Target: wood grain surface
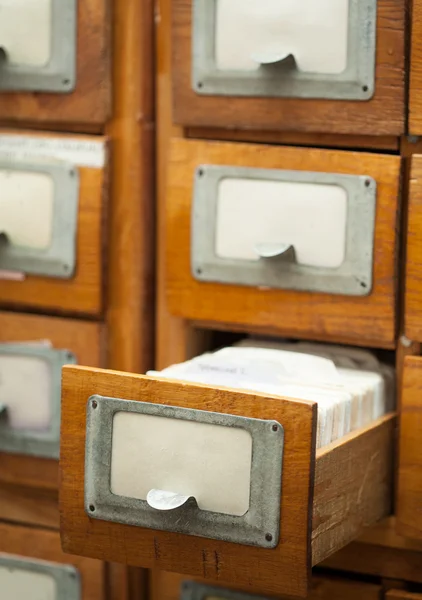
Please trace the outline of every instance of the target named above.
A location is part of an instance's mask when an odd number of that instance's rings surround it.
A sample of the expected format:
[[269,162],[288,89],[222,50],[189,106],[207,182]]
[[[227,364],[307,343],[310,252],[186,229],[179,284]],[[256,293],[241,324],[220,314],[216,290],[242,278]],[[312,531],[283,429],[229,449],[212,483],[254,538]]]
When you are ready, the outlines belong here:
[[[166,277],[168,306],[172,314],[189,320],[212,323],[217,321],[252,330],[263,327],[271,334],[353,343],[361,345],[391,348],[395,347],[396,331],[397,237],[396,233],[399,205],[400,157],[392,156],[323,150],[294,148],[174,139],[172,143],[171,163],[168,179],[166,206]],[[191,217],[194,171],[199,164],[209,164],[313,171],[373,176],[377,183],[377,214],[375,238],[373,291],[366,297],[340,296],[199,282],[192,277],[190,263]]]
[[58,532],[47,531],[40,529],[14,526],[4,523],[0,523],[0,552],[25,558],[45,561],[55,563],[59,565],[69,565],[74,567],[79,571],[81,583],[81,600],[105,600],[105,587],[104,566],[101,562],[87,558],[72,556],[63,553],[60,547],[60,538]]
[[374,422],[369,426],[353,432],[334,443],[317,451],[315,479],[312,533],[312,564],[316,565],[361,535],[365,528],[377,522],[391,513],[393,501],[393,461],[395,446],[396,419],[394,415],[388,415]]
[[404,364],[404,372],[401,399],[401,410],[398,479],[397,518],[397,530],[401,535],[422,540],[422,450],[420,441],[422,434],[422,402],[421,398],[422,386],[422,357],[406,357]]
[[422,0],[412,0],[411,5],[412,6],[411,13],[411,40],[410,73],[409,104],[409,133],[413,135],[422,135],[422,100],[420,92],[422,85]]
[[[72,351],[80,364],[96,367],[104,365],[106,346],[105,331],[102,324],[78,320],[16,313],[0,312],[0,343],[49,340],[55,349],[66,349]],[[25,455],[19,455],[0,453],[0,486],[17,486],[42,490],[50,495],[50,502],[57,502],[58,480],[58,461]],[[14,520],[18,512],[18,507],[8,503],[13,514],[10,519]],[[4,519],[6,508],[3,503],[2,512]],[[8,489],[9,496],[14,494],[12,488]],[[27,488],[26,494],[32,494]]]
[[[247,585],[250,590],[265,589],[267,593],[306,595],[310,571],[310,522],[315,452],[316,403],[291,401],[261,395],[158,380],[129,374],[66,366],[63,370],[62,399],[62,417],[60,509],[62,544],[65,551],[109,561],[122,561],[130,565],[180,572],[222,582]],[[126,526],[115,523],[89,519],[84,510],[85,411],[87,399],[94,393],[109,396],[259,418],[279,419],[285,428],[281,514],[281,538],[277,549],[270,550],[227,543],[209,539]],[[288,578],[280,577],[281,572],[290,574]]]
[[8,92],[0,92],[0,123],[15,126],[22,123],[29,124],[35,123],[42,124],[45,128],[66,129],[69,124],[76,126],[78,131],[91,131],[96,126],[99,130],[110,116],[112,107],[110,49],[112,16],[110,0],[85,0],[77,2],[78,10],[77,37],[77,59],[76,86],[74,92],[67,94],[56,93]]
[[374,97],[368,101],[351,101],[263,98],[251,98],[197,95],[192,88],[191,78],[192,62],[191,58],[192,36],[192,0],[173,0],[173,64],[174,120],[180,124],[194,126],[210,126],[224,128],[274,130],[362,135],[400,135],[405,132],[405,84],[406,0],[378,0],[377,5],[377,22],[376,77]]
[[421,274],[422,256],[422,155],[414,155],[412,159],[409,187],[408,226],[406,241],[407,245],[405,294],[405,334],[411,341],[422,342],[422,278]]
[[[76,249],[76,267],[74,276],[70,279],[62,279],[30,275],[23,281],[0,280],[0,307],[5,308],[26,308],[64,314],[70,314],[99,317],[102,313],[104,300],[103,245],[105,240],[106,228],[108,170],[106,165],[104,169],[77,167],[80,179],[80,189],[78,211]],[[90,139],[106,143],[106,137],[91,138],[84,136],[71,136],[74,141]],[[43,138],[43,134],[20,132],[34,137]],[[48,134],[49,138],[54,137]]]
[[[313,575],[309,593],[307,600],[380,600],[381,596],[381,586],[377,584],[363,582],[332,576]],[[191,579],[178,574],[154,570],[151,575],[151,600],[180,600],[181,596],[181,586],[184,581],[192,581]],[[234,588],[223,587],[220,583],[216,587],[220,589],[219,593],[210,595],[206,600],[225,600],[225,590]],[[195,579],[196,582],[205,583],[200,579]],[[232,591],[241,591],[240,587]],[[211,585],[208,581],[205,585]]]

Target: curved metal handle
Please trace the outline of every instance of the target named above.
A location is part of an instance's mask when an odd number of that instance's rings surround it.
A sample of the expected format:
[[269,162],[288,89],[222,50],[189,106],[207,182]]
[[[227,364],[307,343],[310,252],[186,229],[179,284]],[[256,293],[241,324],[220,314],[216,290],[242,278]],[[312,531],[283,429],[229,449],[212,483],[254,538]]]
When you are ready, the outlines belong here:
[[297,69],[297,65],[295,57],[292,53],[267,53],[269,54],[261,53],[255,53],[250,56],[254,61],[258,63],[263,67],[282,67],[292,69]]
[[192,496],[185,496],[172,492],[157,489],[153,489],[148,492],[146,500],[150,507],[162,511],[169,511],[178,509],[184,507],[198,508],[196,499]]
[[296,262],[296,256],[294,246],[290,244],[285,244],[281,243],[275,244],[265,243],[255,244],[255,250],[259,257],[266,260],[272,259],[272,260],[276,259],[284,261],[292,262]]

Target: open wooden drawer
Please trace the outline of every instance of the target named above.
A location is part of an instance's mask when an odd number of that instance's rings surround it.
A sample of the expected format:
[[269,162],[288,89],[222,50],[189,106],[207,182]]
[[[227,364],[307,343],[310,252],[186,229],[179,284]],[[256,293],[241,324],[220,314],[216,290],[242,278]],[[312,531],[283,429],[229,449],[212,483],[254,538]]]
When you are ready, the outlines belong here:
[[105,585],[105,565],[99,561],[66,555],[61,551],[59,533],[35,528],[17,527],[1,522],[0,527],[0,586],[2,598],[8,599],[39,598],[55,600],[105,600],[106,596]]
[[[317,403],[166,380],[158,378],[68,365],[63,369],[62,400],[60,509],[62,545],[65,552],[137,566],[167,570],[243,588],[261,594],[281,594],[305,597],[309,588],[312,567],[361,534],[364,528],[390,513],[392,499],[392,474],[395,416],[390,414],[316,452]],[[191,496],[179,497],[177,509],[173,512],[159,494],[145,492],[161,485],[162,472],[156,466],[166,452],[180,453],[181,470],[167,475],[176,487],[187,472],[208,487],[200,509]],[[135,476],[143,457],[150,470],[146,478]],[[201,459],[195,462],[197,471],[186,463],[193,456]],[[156,485],[149,486],[151,476]]]

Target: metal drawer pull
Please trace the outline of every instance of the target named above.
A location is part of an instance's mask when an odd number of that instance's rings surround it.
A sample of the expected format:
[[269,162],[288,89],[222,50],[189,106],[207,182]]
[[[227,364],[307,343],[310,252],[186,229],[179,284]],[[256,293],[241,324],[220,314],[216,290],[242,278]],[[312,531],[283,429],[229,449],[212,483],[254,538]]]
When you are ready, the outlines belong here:
[[297,70],[297,63],[295,58],[292,53],[287,54],[283,53],[279,53],[277,54],[252,54],[251,57],[254,61],[258,63],[263,67],[280,67]]
[[153,489],[148,492],[146,500],[150,507],[161,511],[169,511],[178,509],[182,507],[199,508],[196,499],[192,496],[184,496],[180,494],[172,492],[154,489]]
[[258,255],[261,259],[277,259],[290,262],[296,262],[296,256],[294,246],[290,244],[278,243],[274,244],[268,243],[260,243],[255,245],[255,250]]

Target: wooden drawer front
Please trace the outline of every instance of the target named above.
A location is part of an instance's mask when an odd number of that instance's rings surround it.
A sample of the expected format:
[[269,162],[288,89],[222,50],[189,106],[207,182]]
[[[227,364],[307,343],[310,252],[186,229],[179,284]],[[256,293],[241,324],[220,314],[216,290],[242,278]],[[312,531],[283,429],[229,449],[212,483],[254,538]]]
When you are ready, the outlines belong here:
[[[399,202],[400,162],[399,157],[332,151],[311,150],[305,153],[302,149],[210,142],[173,140],[166,209],[167,220],[166,235],[166,286],[169,308],[173,314],[198,322],[231,324],[233,328],[263,330],[300,337],[348,342],[366,346],[395,347],[395,313],[396,273],[395,255],[397,242],[396,225]],[[375,225],[370,234],[375,249],[367,254],[374,272],[361,281],[357,276],[349,279],[355,287],[348,295],[340,295],[343,284],[333,293],[317,293],[315,286],[311,293],[304,291],[310,279],[304,279],[300,290],[280,289],[264,284],[246,286],[229,283],[238,277],[239,265],[243,268],[244,260],[234,261],[231,275],[219,284],[218,276],[205,281],[202,269],[194,269],[193,242],[196,227],[196,237],[200,242],[212,236],[213,207],[208,208],[218,195],[212,191],[203,208],[209,212],[202,231],[198,230],[198,213],[193,208],[199,174],[203,165],[203,171],[221,168],[236,174],[236,167],[243,173],[245,168],[262,169],[272,177],[288,172],[287,177],[309,177],[314,178],[344,176],[365,176],[367,181],[376,188],[376,216]],[[239,211],[232,227],[233,237],[247,225],[254,228],[254,220]],[[355,234],[360,235],[369,222],[369,217],[360,217],[351,222],[359,223]],[[363,245],[354,240],[348,247],[362,249]],[[217,252],[213,246],[210,254],[214,260]],[[327,211],[324,197],[320,206]],[[268,222],[274,218],[269,210]],[[292,228],[297,228],[297,221],[292,224]]]
[[386,594],[386,600],[422,600],[422,594],[417,593],[413,593],[402,590],[389,590]]
[[[0,305],[26,307],[59,312],[99,316],[103,308],[103,238],[105,230],[108,172],[106,139],[101,137],[40,135],[31,133],[18,134],[0,131],[0,177],[4,194],[0,190],[1,232],[7,238],[1,242],[0,269],[8,271],[0,284]],[[14,202],[20,202],[21,212],[16,211]]]
[[398,500],[397,513],[397,530],[406,537],[422,539],[422,517],[420,509],[422,498],[422,451],[420,447],[420,437],[422,433],[421,399],[422,379],[422,357],[405,357],[403,380],[401,399],[400,435]]
[[15,123],[20,122],[52,125],[61,127],[65,124],[76,126],[81,130],[98,129],[109,118],[111,111],[111,100],[110,31],[111,18],[108,0],[56,0],[36,4],[23,0],[5,7],[2,13],[2,47],[6,55],[2,62],[2,79],[0,83],[0,118],[3,123]]
[[[48,348],[39,345],[39,342],[47,341],[53,350],[64,352],[63,362],[75,361],[94,366],[102,366],[105,349],[105,338],[102,324],[59,318],[0,312],[0,364],[3,357],[2,378],[5,387],[3,395],[0,388],[1,401],[7,405],[8,394],[17,401],[22,397],[19,407],[19,413],[15,412],[14,419],[22,419],[23,415],[22,407],[27,391],[21,384],[20,378],[6,377],[6,369],[12,372],[11,359],[14,358],[13,368],[23,377],[30,378],[34,391],[48,385],[52,386],[51,391],[51,400],[52,414],[60,411],[60,387],[54,392],[53,382],[60,384],[60,365],[52,364]],[[26,448],[16,439],[16,450],[12,451],[11,442],[8,436],[8,447],[3,442],[3,452],[0,451],[0,485],[13,487],[20,486],[39,489],[55,497],[58,489],[58,461],[51,456],[58,456],[59,444],[54,442],[54,431],[50,429],[51,440],[47,447],[38,445],[27,430],[25,435],[29,436]],[[44,414],[46,408],[43,402],[43,397],[38,394],[32,400],[37,403],[37,408],[28,418],[35,419],[41,423],[41,419],[47,418]],[[46,376],[39,366],[19,366],[19,358],[27,363],[41,360],[43,366],[50,364],[51,372],[47,383]],[[48,427],[53,428],[53,416],[48,418]],[[20,355],[13,354],[20,345],[22,349]],[[6,422],[4,426],[6,436],[10,433]],[[17,423],[22,428],[25,432],[25,423]],[[44,353],[42,357],[37,355],[40,350]],[[4,364],[4,358],[10,361]],[[17,406],[13,403],[14,411]],[[70,353],[67,360],[66,353]]]
[[405,333],[407,337],[413,341],[422,341],[422,287],[420,275],[422,260],[422,155],[415,155],[412,159],[411,171],[409,187],[409,198],[406,267],[405,308]]
[[[359,535],[364,527],[387,515],[391,509],[394,417],[389,415],[316,452],[316,403],[184,383],[137,375],[68,366],[63,369],[60,506],[62,543],[65,551],[114,562],[122,561],[130,565],[167,570],[239,587],[247,585],[247,590],[259,593],[306,596],[312,567]],[[145,496],[123,491],[120,467],[128,463],[116,446],[99,441],[111,439],[102,427],[111,427],[114,411],[127,418],[126,410],[139,413],[172,415],[167,421],[191,421],[194,417],[186,415],[186,409],[193,411],[200,423],[226,423],[218,419],[224,415],[233,420],[238,416],[262,420],[265,435],[278,436],[284,428],[281,487],[281,497],[271,488],[273,501],[266,505],[265,515],[272,514],[276,507],[280,530],[261,535],[262,524],[257,525],[257,538],[251,543],[226,542],[227,534],[218,533],[218,518],[211,528],[205,510],[198,510],[193,521],[172,517],[169,522],[161,520],[162,513],[148,507],[146,501],[131,501]],[[253,455],[250,471],[250,503],[255,502],[254,470],[260,458],[258,437],[253,433]],[[278,468],[262,466],[267,475],[262,486],[278,483]],[[231,516],[226,530],[239,535],[246,516],[238,516],[234,526]],[[252,510],[235,514],[259,514],[264,505],[258,501]],[[107,397],[135,401],[118,407]],[[238,450],[230,455],[242,462],[246,455]],[[266,437],[266,443],[277,444],[270,460],[275,461],[278,443]],[[139,526],[141,512],[149,518]],[[125,430],[124,438],[129,440],[133,434]],[[198,522],[204,526],[198,534]],[[147,446],[153,457],[156,451]],[[114,422],[113,432],[119,430]],[[188,535],[195,529],[197,535]]]
[[[258,9],[258,5],[244,9],[239,1],[232,10],[240,12],[231,16],[238,26],[238,38],[231,27],[230,43],[225,40],[230,3],[219,0],[178,0],[173,3],[173,63],[174,117],[177,123],[193,126],[209,126],[239,129],[251,129],[372,135],[399,135],[405,132],[405,0],[399,0],[393,3],[383,0],[355,3],[353,10],[358,6],[360,22],[355,22],[354,33],[350,30],[338,39],[341,46],[348,35],[349,43],[348,58],[344,58],[347,68],[356,70],[347,79],[355,82],[352,93],[350,85],[346,91],[340,80],[346,75],[332,75],[340,68],[325,65],[324,69],[332,71],[330,76],[320,75],[308,82],[292,82],[292,62],[290,57],[290,67],[262,67],[253,73],[266,78],[264,82],[256,79],[249,83],[248,65],[240,66],[238,62],[253,62],[254,54],[262,53],[255,60],[256,67],[260,62],[272,62],[297,52],[300,60],[318,60],[318,51],[312,55],[311,40],[322,33],[321,23],[317,24],[302,37],[300,44],[308,44],[308,48],[297,48],[297,38],[289,38],[282,50],[273,50],[274,56],[261,56],[268,51],[255,38],[256,28],[260,27],[266,39],[275,33],[277,23],[288,18],[297,19],[289,29],[289,34],[302,26],[299,14],[283,9],[283,4],[273,5],[274,19],[265,18]],[[343,19],[341,27],[347,28],[346,16],[334,15],[327,1],[319,10],[330,10],[331,21],[336,18]],[[317,71],[321,66],[319,62],[315,65],[302,66],[300,77],[307,79],[306,69]],[[356,35],[363,32],[374,40],[371,51],[371,42]],[[347,52],[345,47],[331,54],[331,58]],[[326,37],[314,42],[316,48],[323,46]],[[216,39],[218,67],[212,50]],[[244,15],[251,17],[254,10],[254,20],[245,24]],[[333,43],[337,29],[327,35]],[[220,69],[247,69],[240,72]],[[280,30],[279,40],[285,33]],[[263,30],[272,27],[268,34]],[[307,11],[311,12],[311,2]]]
[[105,571],[104,564],[95,560],[67,555],[61,551],[59,533],[37,529],[11,526],[7,524],[0,524],[0,580],[2,584],[2,594],[11,593],[10,598],[24,597],[31,590],[30,596],[58,600],[66,599],[73,600],[102,600],[106,597],[105,592]]
[[[262,597],[252,596],[239,590],[225,589],[216,583],[218,587],[203,583],[201,580],[193,581],[175,573],[171,573],[154,571],[152,575],[152,583],[151,600],[262,600]],[[308,600],[315,600],[359,600],[381,600],[381,586],[328,576],[314,575],[312,578]],[[403,598],[398,595],[397,600]]]
[[422,44],[421,40],[422,30],[422,4],[421,0],[413,0],[412,5],[412,23],[411,46],[410,75],[409,106],[409,132],[413,135],[422,135],[422,105],[419,92],[422,82]]

